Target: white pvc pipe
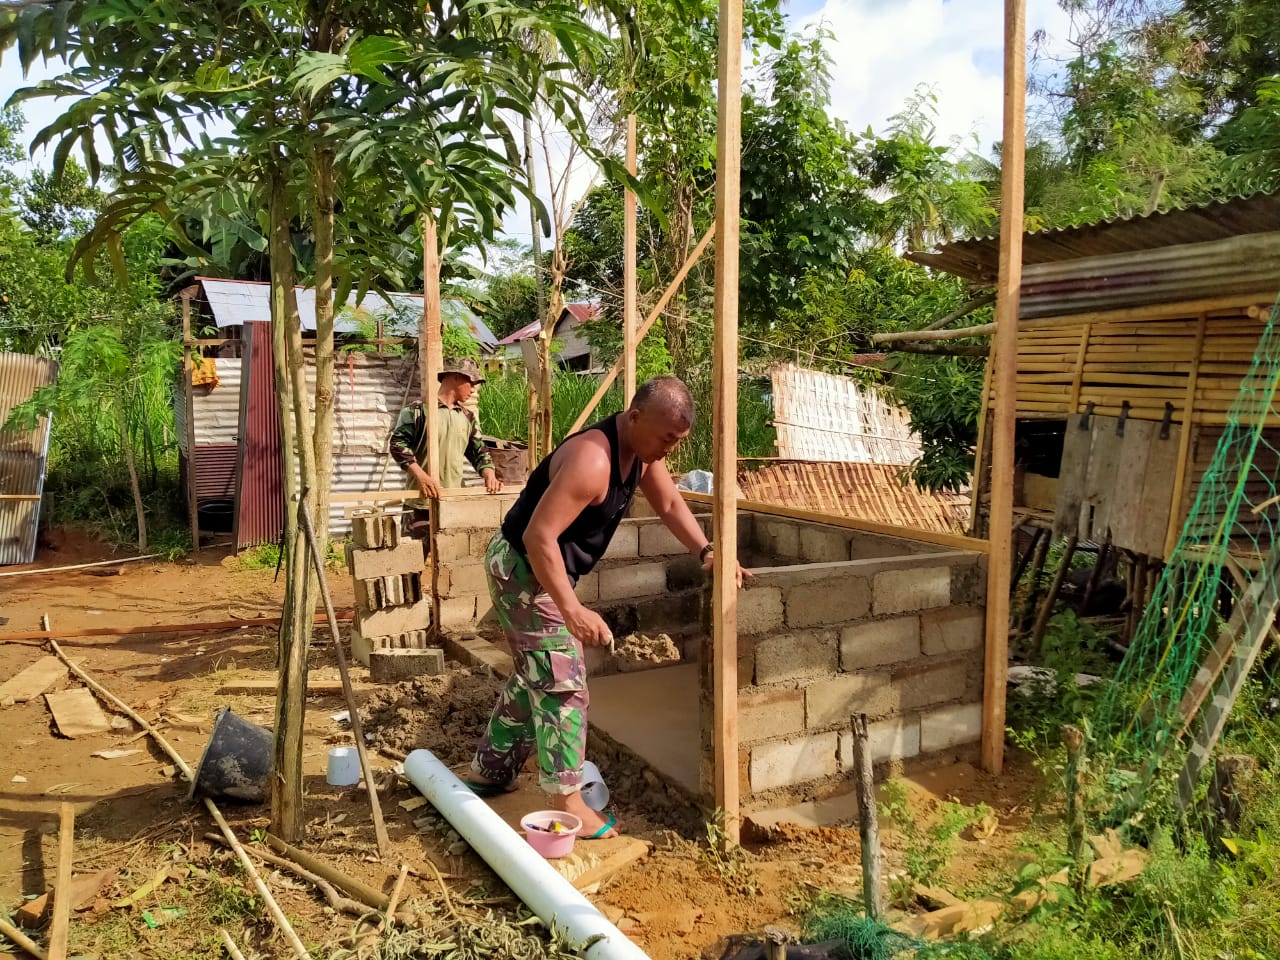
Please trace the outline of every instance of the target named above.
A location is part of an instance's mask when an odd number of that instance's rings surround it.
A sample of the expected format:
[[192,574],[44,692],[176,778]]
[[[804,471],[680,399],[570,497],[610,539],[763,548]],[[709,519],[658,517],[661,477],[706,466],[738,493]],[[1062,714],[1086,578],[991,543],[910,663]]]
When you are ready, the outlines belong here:
[[594,937],[601,937],[583,953],[588,960],[648,960],[648,956],[623,934],[496,813],[427,749],[413,750],[404,761],[405,775],[525,904],[547,925],[565,932],[573,945],[579,946]]

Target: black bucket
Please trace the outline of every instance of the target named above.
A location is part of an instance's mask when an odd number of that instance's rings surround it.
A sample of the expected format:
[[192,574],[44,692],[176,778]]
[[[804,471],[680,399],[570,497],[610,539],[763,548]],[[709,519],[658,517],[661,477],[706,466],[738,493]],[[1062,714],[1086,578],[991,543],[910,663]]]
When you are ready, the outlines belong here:
[[267,799],[273,765],[273,735],[271,731],[234,715],[228,706],[217,712],[211,737],[196,769],[190,795],[193,799],[201,796],[261,804]]

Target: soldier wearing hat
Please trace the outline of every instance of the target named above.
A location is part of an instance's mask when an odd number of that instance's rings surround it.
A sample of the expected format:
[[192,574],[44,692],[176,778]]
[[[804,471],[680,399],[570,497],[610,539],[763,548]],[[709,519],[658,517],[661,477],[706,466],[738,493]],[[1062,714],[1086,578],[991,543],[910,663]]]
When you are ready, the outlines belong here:
[[439,378],[437,423],[439,439],[438,477],[427,473],[426,414],[424,402],[416,403],[400,412],[389,445],[391,456],[412,478],[423,495],[423,500],[405,503],[412,511],[405,531],[414,537],[427,536],[429,498],[439,498],[443,489],[461,488],[463,484],[463,459],[469,460],[484,480],[486,491],[492,494],[500,492],[501,486],[491,459],[479,435],[479,427],[474,415],[465,405],[484,378],[477,363],[469,358],[446,361]]

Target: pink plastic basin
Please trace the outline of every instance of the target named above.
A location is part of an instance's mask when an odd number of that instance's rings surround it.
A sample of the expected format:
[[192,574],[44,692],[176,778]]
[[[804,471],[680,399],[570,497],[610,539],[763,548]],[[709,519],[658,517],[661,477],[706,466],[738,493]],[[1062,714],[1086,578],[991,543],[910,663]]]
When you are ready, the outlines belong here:
[[[575,839],[582,827],[582,821],[575,815],[559,811],[545,810],[532,812],[521,819],[521,826],[525,832],[526,839],[536,852],[548,859],[554,859],[566,856],[572,851]],[[552,824],[559,822],[563,828],[561,832],[551,832]]]

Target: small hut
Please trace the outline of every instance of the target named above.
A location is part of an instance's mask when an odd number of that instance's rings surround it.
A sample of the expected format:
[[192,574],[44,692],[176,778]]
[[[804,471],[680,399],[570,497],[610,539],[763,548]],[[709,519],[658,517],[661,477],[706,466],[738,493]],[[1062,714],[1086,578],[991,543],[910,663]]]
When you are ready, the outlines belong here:
[[[1016,411],[1018,471],[1014,488],[1017,519],[1162,561],[1171,554],[1234,404],[1247,386],[1260,338],[1280,289],[1280,195],[1260,194],[1197,207],[1025,235],[1018,346]],[[994,237],[954,242],[932,252],[910,254],[910,259],[985,286],[995,285],[998,266],[998,240]],[[980,439],[973,489],[975,522],[981,530],[988,507],[990,456]],[[991,391],[985,388],[979,438],[990,438]],[[1258,455],[1272,459],[1257,466],[1274,476],[1280,471],[1276,443]],[[1266,428],[1280,436],[1280,411],[1266,409]],[[1256,568],[1258,561],[1241,542],[1241,565]]]

